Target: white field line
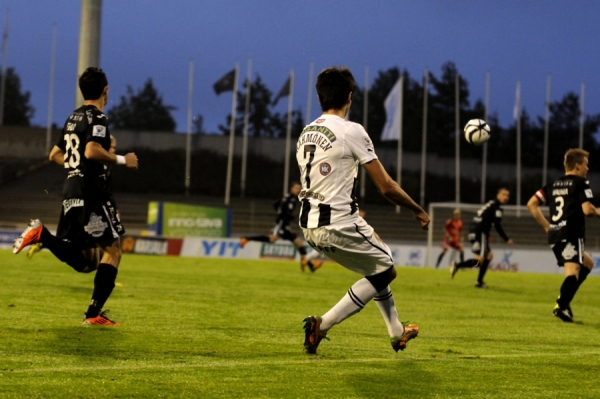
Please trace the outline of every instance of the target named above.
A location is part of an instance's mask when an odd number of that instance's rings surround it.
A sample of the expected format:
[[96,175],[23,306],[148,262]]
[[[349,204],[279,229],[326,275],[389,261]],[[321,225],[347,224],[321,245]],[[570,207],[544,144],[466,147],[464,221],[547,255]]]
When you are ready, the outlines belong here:
[[501,354],[493,355],[457,355],[441,353],[427,357],[401,357],[394,359],[369,358],[365,359],[321,359],[317,356],[301,360],[268,360],[258,361],[254,360],[240,361],[234,361],[228,360],[189,364],[190,363],[165,365],[159,364],[116,365],[110,366],[70,367],[58,367],[9,370],[0,368],[0,374],[26,373],[67,373],[87,371],[119,371],[152,370],[167,370],[222,367],[224,368],[268,366],[305,365],[318,363],[323,364],[366,363],[386,363],[406,361],[421,361],[419,362],[474,360],[547,357],[586,356],[600,355],[600,351],[590,352],[550,353]]

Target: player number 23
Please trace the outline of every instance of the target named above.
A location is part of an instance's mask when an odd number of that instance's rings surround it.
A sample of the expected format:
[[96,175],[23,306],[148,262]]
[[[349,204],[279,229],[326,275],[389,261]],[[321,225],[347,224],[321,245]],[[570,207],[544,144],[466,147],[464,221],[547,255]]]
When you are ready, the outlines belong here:
[[81,157],[78,150],[80,142],[80,140],[77,134],[65,134],[64,137],[66,154],[64,160],[64,168],[76,168],[79,166]]

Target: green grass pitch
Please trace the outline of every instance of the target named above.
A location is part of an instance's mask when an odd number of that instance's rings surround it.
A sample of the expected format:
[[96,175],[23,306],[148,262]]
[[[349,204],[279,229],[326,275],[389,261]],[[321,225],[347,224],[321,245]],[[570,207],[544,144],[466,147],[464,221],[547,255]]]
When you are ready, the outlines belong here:
[[302,319],[309,314],[322,314],[335,304],[359,277],[337,265],[327,264],[314,274],[302,273],[296,262],[196,259],[124,255],[115,290],[106,305],[112,318],[124,324],[120,328],[81,326],[81,320],[90,298],[94,274],[77,274],[44,251],[29,261],[23,253],[18,256],[0,250],[0,397],[121,398],[171,397],[210,398],[495,398],[600,398],[600,277],[589,277],[572,304],[577,323],[565,324],[550,314],[563,276],[517,273],[488,273],[489,290],[474,289],[475,271],[459,272],[453,281],[445,270],[398,268],[398,276],[391,286],[401,318],[420,325],[421,333],[403,352],[395,353],[390,346],[386,327],[374,303],[329,332],[330,341],[323,341],[316,356],[302,354]]

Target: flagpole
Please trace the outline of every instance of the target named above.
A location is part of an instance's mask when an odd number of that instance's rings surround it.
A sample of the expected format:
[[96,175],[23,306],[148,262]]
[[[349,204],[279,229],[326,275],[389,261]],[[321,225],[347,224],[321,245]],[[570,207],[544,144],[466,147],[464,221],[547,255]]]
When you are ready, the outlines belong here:
[[286,134],[285,155],[284,180],[284,186],[283,193],[284,195],[288,192],[289,186],[290,155],[291,137],[292,114],[293,102],[294,69],[292,69],[290,73],[289,89],[288,106],[288,113]]
[[[368,132],[368,105],[369,83],[369,66],[368,62],[365,66],[365,79],[363,101],[363,124],[364,130]],[[366,185],[366,171],[363,166],[360,169],[360,197],[362,202],[365,203]]]
[[241,188],[240,197],[243,198],[245,197],[246,182],[247,164],[248,141],[249,119],[249,114],[251,94],[251,81],[252,57],[249,57],[248,64],[246,87],[245,109],[244,118],[243,138],[242,155],[241,183]]
[[[397,152],[397,182],[399,186],[401,186],[402,160],[402,143],[403,127],[402,129],[403,121],[403,75],[401,72],[400,81],[399,93],[398,110],[397,110],[399,117],[399,132]],[[396,213],[400,213],[400,206],[396,206]]]
[[[521,128],[520,95],[521,87],[520,80],[517,81],[517,86],[516,103],[515,107],[516,111],[516,128],[517,154],[516,177],[517,181],[516,194],[516,205],[519,206],[521,205]],[[520,208],[517,208],[517,217],[520,217]]]
[[[487,142],[483,144],[482,165],[481,193],[480,198],[480,202],[483,203],[485,202],[486,190],[487,168],[488,144]],[[490,83],[490,72],[489,69],[486,73],[485,103],[484,119],[487,123],[488,119],[489,109]]]
[[420,198],[420,203],[421,207],[425,207],[425,193],[426,165],[427,143],[427,123],[428,101],[428,69],[426,68],[424,73],[423,94],[423,115],[422,138],[421,167],[421,171]]
[[459,78],[458,72],[455,77],[455,201],[457,204],[460,203],[460,133],[459,135],[460,129],[459,125],[460,121],[460,117]]
[[185,190],[185,195],[188,196],[190,195],[191,167],[191,144],[192,122],[192,106],[193,84],[193,75],[194,61],[190,59],[189,66],[188,93],[187,125],[186,146],[185,180],[184,182]]
[[550,107],[551,79],[551,75],[549,72],[547,75],[546,99],[545,106],[545,115],[544,138],[543,165],[543,179],[542,186],[545,186],[547,181],[547,175],[548,153],[549,131]]
[[0,126],[4,126],[4,112],[6,85],[7,61],[6,59],[9,30],[9,13],[10,9],[7,6],[6,14],[5,31],[4,29],[2,44],[2,64],[1,68],[0,89]]
[[585,83],[582,82],[581,85],[580,111],[580,116],[579,137],[579,148],[583,148],[583,141],[584,135],[583,137],[584,129],[584,113],[585,91]]
[[52,129],[53,100],[54,86],[55,64],[56,42],[57,25],[54,22],[52,32],[51,56],[50,75],[49,92],[48,113],[47,120],[46,139],[46,143],[45,150],[46,155],[50,153]]
[[314,63],[315,65],[314,59],[311,59],[310,64],[309,79],[308,86],[307,105],[305,119],[305,125],[308,125],[311,121],[310,114],[311,116],[312,98],[313,89],[314,69]]
[[234,141],[236,118],[237,94],[238,81],[239,69],[239,64],[236,64],[235,68],[233,92],[232,97],[232,106],[230,126],[230,134],[228,152],[227,173],[226,178],[225,205],[228,206],[230,201],[231,182],[232,174],[232,167],[234,147]]

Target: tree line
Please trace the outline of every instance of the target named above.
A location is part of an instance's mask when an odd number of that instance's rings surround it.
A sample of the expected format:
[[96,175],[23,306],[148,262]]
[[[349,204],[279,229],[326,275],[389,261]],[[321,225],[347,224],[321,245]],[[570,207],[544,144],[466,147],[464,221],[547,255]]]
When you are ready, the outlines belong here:
[[[455,78],[459,77],[460,113],[460,126],[474,118],[483,118],[485,109],[481,99],[471,101],[468,81],[461,75],[453,61],[443,65],[439,77],[429,71],[427,132],[428,152],[443,157],[454,157],[455,111]],[[377,147],[396,147],[396,142],[380,142],[379,136],[386,122],[384,100],[402,73],[404,81],[403,151],[421,152],[422,138],[424,85],[422,80],[413,78],[407,70],[392,67],[386,70],[379,71],[368,91],[368,130]],[[128,85],[125,95],[120,96],[118,103],[107,110],[110,126],[115,129],[174,132],[177,124],[171,114],[175,107],[164,103],[162,96],[149,77],[141,89],[135,90]],[[549,126],[550,140],[548,163],[550,167],[560,167],[565,149],[578,146],[579,137],[580,99],[576,93],[568,92],[559,100],[549,104],[550,114]],[[285,137],[287,123],[287,113],[274,112],[273,107],[274,94],[266,85],[258,73],[251,82],[249,118],[249,136],[254,137]],[[29,126],[35,110],[30,103],[30,92],[22,92],[20,78],[13,68],[7,68],[4,125]],[[523,166],[542,167],[545,121],[541,116],[533,117],[524,108],[521,113],[522,161]],[[492,138],[488,143],[488,161],[494,163],[516,163],[516,123],[506,127],[499,126],[497,114],[488,115],[488,123],[492,129]],[[600,114],[586,114],[584,121],[584,148],[592,153],[593,158],[600,159],[600,146],[595,137],[600,125]],[[359,86],[354,94],[349,119],[363,124],[364,87]],[[246,84],[240,88],[235,128],[236,135],[242,135],[245,106]],[[297,138],[304,125],[304,118],[301,108],[295,108],[292,115],[292,136]],[[478,159],[481,155],[481,148],[461,144],[461,157]],[[194,134],[207,134],[203,125],[203,118],[201,114],[194,117]],[[231,114],[227,114],[223,124],[219,125],[219,133],[229,134]]]

